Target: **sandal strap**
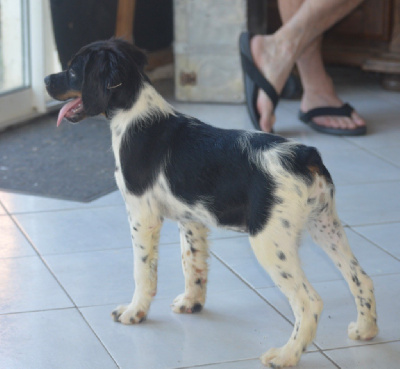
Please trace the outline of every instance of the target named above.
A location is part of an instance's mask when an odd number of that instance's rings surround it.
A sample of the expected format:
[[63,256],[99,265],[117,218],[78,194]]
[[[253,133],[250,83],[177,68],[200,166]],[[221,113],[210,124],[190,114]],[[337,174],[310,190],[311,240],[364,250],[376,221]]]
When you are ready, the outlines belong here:
[[349,117],[350,119],[352,112],[353,114],[354,109],[350,104],[346,103],[339,107],[320,107],[312,109],[307,112],[300,112],[302,121],[310,121],[314,118],[316,117],[327,116],[342,116]]
[[263,76],[255,65],[253,61],[249,60],[247,56],[241,53],[242,65],[244,71],[258,87],[262,89],[267,95],[271,101],[275,110],[279,100],[279,96],[274,88],[268,80]]

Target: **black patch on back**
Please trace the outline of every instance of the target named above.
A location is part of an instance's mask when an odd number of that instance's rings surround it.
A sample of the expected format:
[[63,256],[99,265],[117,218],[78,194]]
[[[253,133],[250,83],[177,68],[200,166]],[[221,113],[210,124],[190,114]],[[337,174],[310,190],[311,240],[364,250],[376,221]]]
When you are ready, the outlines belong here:
[[[152,186],[161,170],[165,167],[165,174],[173,195],[191,206],[201,202],[214,215],[222,226],[245,228],[252,236],[260,231],[269,219],[273,206],[278,202],[274,195],[276,185],[272,177],[250,162],[248,155],[238,146],[239,139],[245,132],[236,130],[224,130],[213,127],[196,120],[179,115],[155,119],[151,125],[138,123],[129,127],[122,138],[120,150],[121,167],[127,189],[138,197]],[[286,140],[278,136],[263,134],[257,134],[249,139],[251,146],[264,150]]]
[[[248,155],[241,150],[238,143],[243,131],[233,130],[224,130],[212,127],[194,119],[191,125],[184,124],[182,115],[178,120],[176,132],[171,143],[170,158],[169,163],[166,168],[166,175],[173,194],[192,206],[206,199],[204,204],[211,213],[215,215],[220,225],[244,228],[252,235],[260,231],[267,221],[276,202],[274,195],[276,184],[270,175],[262,171],[249,161]],[[257,134],[249,139],[251,146],[264,150],[285,139],[277,136],[262,134]],[[172,122],[166,122],[169,126]]]

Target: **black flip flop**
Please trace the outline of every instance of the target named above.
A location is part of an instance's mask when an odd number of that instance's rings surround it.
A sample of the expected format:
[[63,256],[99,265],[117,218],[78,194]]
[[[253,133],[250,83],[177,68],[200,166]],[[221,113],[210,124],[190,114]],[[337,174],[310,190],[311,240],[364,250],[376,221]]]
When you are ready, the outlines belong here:
[[254,127],[258,130],[260,130],[259,122],[260,116],[257,110],[256,103],[258,89],[261,88],[267,94],[273,105],[274,111],[279,100],[279,96],[275,89],[271,84],[261,73],[256,66],[253,59],[250,48],[250,44],[251,36],[249,32],[245,32],[240,35],[239,42],[239,46],[241,59],[241,63],[243,72],[246,101],[249,114]]
[[317,117],[326,116],[338,116],[347,117],[351,118],[354,108],[346,102],[340,107],[321,107],[312,109],[307,112],[300,111],[298,116],[300,120],[308,125],[313,129],[319,132],[332,135],[349,136],[356,136],[365,135],[367,131],[366,126],[358,127],[354,129],[346,129],[329,127],[325,127],[317,124],[313,122],[313,118]]

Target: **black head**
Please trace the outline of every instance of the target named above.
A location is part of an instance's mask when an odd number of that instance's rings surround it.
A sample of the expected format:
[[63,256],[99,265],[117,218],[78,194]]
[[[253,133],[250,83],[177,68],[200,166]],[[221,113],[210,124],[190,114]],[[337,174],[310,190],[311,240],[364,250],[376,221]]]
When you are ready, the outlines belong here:
[[71,99],[61,110],[58,119],[58,126],[64,117],[72,122],[77,122],[88,116],[94,116],[102,113],[109,117],[116,109],[127,109],[132,106],[143,83],[147,78],[144,74],[143,69],[147,61],[145,54],[135,46],[125,41],[118,39],[111,39],[106,41],[98,41],[83,47],[72,59],[67,70],[56,74],[49,75],[45,79],[46,88],[50,96],[57,100],[63,101]]

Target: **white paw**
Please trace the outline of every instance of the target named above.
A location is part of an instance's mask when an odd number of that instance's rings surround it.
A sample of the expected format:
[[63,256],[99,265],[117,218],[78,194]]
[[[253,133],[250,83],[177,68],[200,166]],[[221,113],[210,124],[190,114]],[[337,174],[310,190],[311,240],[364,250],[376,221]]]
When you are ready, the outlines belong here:
[[375,322],[373,321],[369,321],[363,320],[361,323],[351,322],[348,327],[348,335],[350,339],[355,340],[370,340],[374,338],[377,334],[378,332],[378,328]]
[[183,293],[175,298],[171,306],[172,310],[176,313],[196,313],[201,311],[203,307],[204,301],[200,301],[200,299],[197,300],[192,298],[187,298]]
[[127,305],[121,305],[116,308],[112,313],[112,318],[113,316],[114,321],[123,323],[124,324],[135,324],[143,322],[146,318],[147,314],[147,312],[143,310],[132,308],[131,309],[130,305],[126,306]]
[[283,347],[281,348],[273,348],[267,351],[266,353],[262,355],[260,359],[264,365],[268,366],[275,369],[291,366],[295,366],[300,360],[301,352],[296,353],[290,350]]

